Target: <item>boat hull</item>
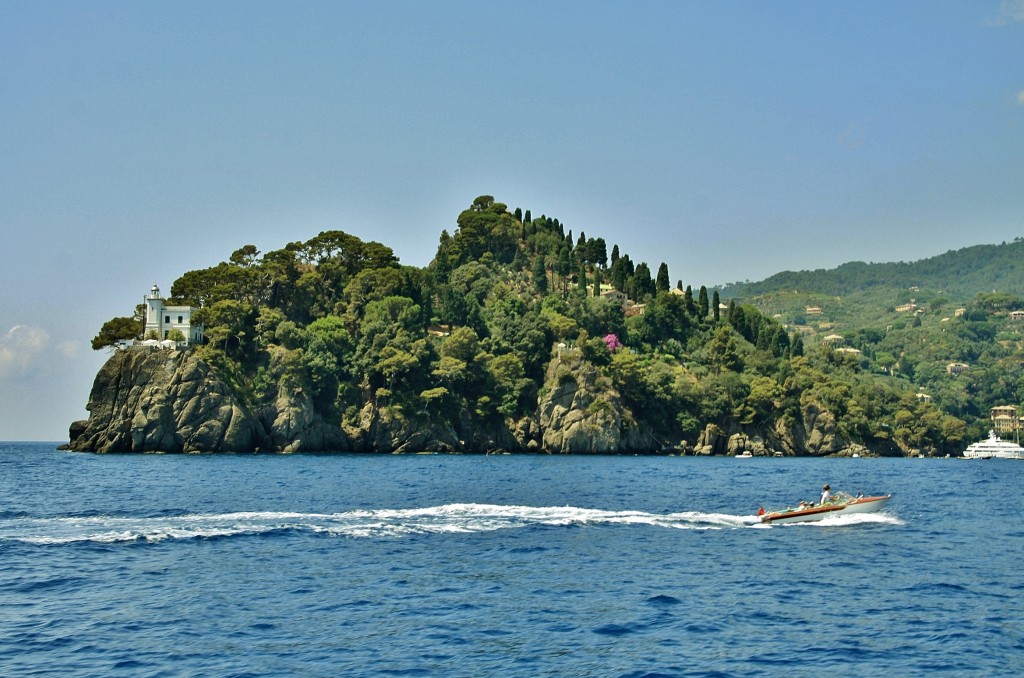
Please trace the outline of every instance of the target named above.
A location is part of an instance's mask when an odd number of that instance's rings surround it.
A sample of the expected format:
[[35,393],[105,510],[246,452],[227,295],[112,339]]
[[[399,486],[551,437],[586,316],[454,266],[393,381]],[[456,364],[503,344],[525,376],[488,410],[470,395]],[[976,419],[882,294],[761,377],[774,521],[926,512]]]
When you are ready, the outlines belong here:
[[964,458],[971,459],[992,459],[994,458],[1024,460],[1024,450],[1020,449],[1004,448],[980,448],[970,449],[970,448],[963,453]]
[[971,459],[985,459],[998,458],[1024,460],[1024,448],[1015,443],[1000,439],[994,431],[990,431],[988,439],[972,444],[963,452],[963,457]]
[[769,524],[819,521],[831,516],[862,513],[873,513],[881,510],[891,497],[891,495],[867,497],[858,498],[846,503],[819,505],[800,510],[768,513],[761,517],[762,522]]

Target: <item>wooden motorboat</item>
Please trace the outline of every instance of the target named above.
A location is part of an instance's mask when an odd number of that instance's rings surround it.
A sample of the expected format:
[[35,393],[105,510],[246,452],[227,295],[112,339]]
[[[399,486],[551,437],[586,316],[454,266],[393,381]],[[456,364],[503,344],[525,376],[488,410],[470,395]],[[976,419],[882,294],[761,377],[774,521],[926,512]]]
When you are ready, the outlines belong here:
[[872,513],[880,511],[892,495],[875,496],[869,497],[859,496],[855,497],[844,493],[836,493],[832,499],[821,504],[804,504],[800,506],[779,511],[771,511],[760,516],[761,521],[767,524],[818,521],[832,516],[862,513]]

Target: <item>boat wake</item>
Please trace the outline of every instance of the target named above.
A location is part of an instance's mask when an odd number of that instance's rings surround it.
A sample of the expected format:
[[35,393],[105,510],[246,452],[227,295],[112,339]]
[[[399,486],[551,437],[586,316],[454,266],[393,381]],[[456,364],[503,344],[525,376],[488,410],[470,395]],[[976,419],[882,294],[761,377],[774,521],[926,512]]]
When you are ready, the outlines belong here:
[[638,525],[687,530],[730,529],[761,526],[756,516],[693,512],[658,514],[639,511],[610,511],[572,507],[542,507],[472,504],[451,504],[435,507],[403,509],[359,510],[328,514],[287,512],[242,512],[149,517],[87,516],[0,518],[0,540],[39,544],[154,542],[300,532],[355,538],[378,537],[398,537],[423,534],[474,533],[539,526],[570,527]]
[[[210,539],[240,536],[256,536],[283,533],[307,533],[341,537],[362,538],[454,533],[475,533],[540,526],[571,527],[634,525],[686,530],[710,530],[773,527],[762,523],[757,516],[699,512],[684,512],[661,514],[638,511],[611,511],[573,507],[540,507],[478,504],[449,504],[427,508],[359,510],[327,514],[291,512],[241,512],[150,517],[94,516],[33,517],[17,516],[0,518],[0,540],[36,544],[161,542],[171,540]],[[902,524],[899,520],[883,513],[836,515],[814,523],[797,523],[775,527],[821,527],[869,524]]]
[[818,527],[828,527],[862,525],[871,524],[901,525],[905,523],[891,514],[879,513],[839,514],[827,517],[819,521],[778,525],[777,527],[811,526]]

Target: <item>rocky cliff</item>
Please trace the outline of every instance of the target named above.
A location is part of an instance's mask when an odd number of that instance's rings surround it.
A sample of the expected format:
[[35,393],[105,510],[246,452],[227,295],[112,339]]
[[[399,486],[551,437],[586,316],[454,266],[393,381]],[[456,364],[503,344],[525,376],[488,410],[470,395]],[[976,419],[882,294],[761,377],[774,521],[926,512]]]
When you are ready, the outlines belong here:
[[498,450],[558,453],[635,452],[650,450],[650,439],[644,436],[614,388],[594,367],[579,359],[552,361],[534,416],[483,428],[466,418],[452,422],[429,411],[408,415],[397,408],[379,407],[371,402],[363,406],[357,427],[327,422],[300,388],[290,388],[285,380],[277,385],[276,394],[257,404],[247,404],[212,367],[194,352],[137,347],[115,352],[97,374],[87,407],[91,417],[71,424],[69,449],[80,451],[111,452],[254,452],[346,451],[369,452],[478,452]]
[[[197,352],[138,347],[115,352],[97,374],[88,404],[89,419],[71,424],[69,448],[77,451],[114,452],[260,452],[344,451],[365,452],[484,452],[494,450],[549,453],[648,453],[661,451],[663,446],[644,426],[641,417],[629,409],[609,379],[576,352],[552,358],[533,414],[517,421],[508,420],[483,425],[466,415],[453,420],[427,410],[409,413],[367,402],[359,412],[358,424],[345,426],[325,419],[302,389],[282,379],[262,402],[249,403]],[[866,453],[868,449],[841,439],[833,416],[814,402],[803,403],[801,421],[786,422],[783,418],[759,427],[707,424],[691,451],[696,454],[736,454],[748,451],[756,455],[816,455]]]
[[608,379],[600,375],[597,369],[574,355],[552,360],[547,371],[544,389],[538,403],[538,428],[541,439],[540,447],[543,451],[558,453],[592,453],[596,452],[617,453],[649,451],[658,447],[650,436],[644,435],[638,426],[634,417]]
[[236,452],[266,449],[272,444],[268,432],[251,410],[243,405],[228,386],[209,365],[190,352],[143,347],[116,351],[97,374],[87,406],[90,416],[88,420],[76,422],[70,428],[70,450],[110,452]]

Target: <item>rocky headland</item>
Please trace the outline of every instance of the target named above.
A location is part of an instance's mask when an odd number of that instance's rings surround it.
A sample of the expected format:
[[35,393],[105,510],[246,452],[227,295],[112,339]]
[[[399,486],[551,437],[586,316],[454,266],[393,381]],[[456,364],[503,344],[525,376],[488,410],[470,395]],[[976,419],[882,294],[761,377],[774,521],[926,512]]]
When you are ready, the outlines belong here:
[[748,452],[761,456],[902,454],[898,449],[874,449],[844,440],[835,432],[835,418],[812,403],[804,408],[802,419],[786,425],[781,418],[771,426],[723,428],[715,423],[705,426],[694,446],[659,440],[625,404],[609,379],[573,351],[551,358],[533,415],[484,428],[473,422],[454,420],[425,410],[409,416],[393,408],[368,404],[361,408],[357,427],[327,421],[301,389],[288,389],[283,381],[258,403],[246,402],[197,351],[136,347],[114,351],[97,375],[88,402],[89,419],[71,424],[69,450],[106,453],[237,453],[268,452],[479,453],[498,451],[556,454],[651,454],[732,455]]

